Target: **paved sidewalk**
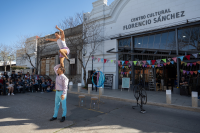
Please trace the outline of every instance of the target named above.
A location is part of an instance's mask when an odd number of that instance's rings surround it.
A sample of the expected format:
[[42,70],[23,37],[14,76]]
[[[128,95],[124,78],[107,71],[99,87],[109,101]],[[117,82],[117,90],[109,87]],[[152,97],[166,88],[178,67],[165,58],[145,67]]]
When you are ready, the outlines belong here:
[[[200,102],[198,99],[198,108],[193,108],[192,105],[192,101],[190,96],[182,96],[178,94],[172,94],[172,103],[171,105],[167,105],[166,102],[166,92],[162,91],[146,91],[147,93],[147,104],[152,105],[164,106],[168,107],[172,107],[176,108],[189,110],[193,111],[197,111],[200,112]],[[118,90],[114,90],[104,89],[104,94],[101,96],[104,98],[112,99],[117,100],[131,102],[136,102],[134,95],[132,90],[128,92],[127,90],[122,90],[124,91]],[[69,91],[67,92],[75,94],[83,94],[87,95],[88,93],[89,92],[85,89],[81,89],[81,92],[79,93],[77,88],[73,88],[71,92]],[[99,94],[98,90],[97,92],[93,90],[91,93],[91,95],[95,95],[95,96],[99,95]]]

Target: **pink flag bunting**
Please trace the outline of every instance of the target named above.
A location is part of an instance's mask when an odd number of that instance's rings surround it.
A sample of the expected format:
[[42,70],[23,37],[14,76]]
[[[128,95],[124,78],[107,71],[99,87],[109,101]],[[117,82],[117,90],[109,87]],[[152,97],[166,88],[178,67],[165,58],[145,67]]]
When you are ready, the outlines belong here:
[[147,61],[142,61],[145,66],[146,62]]
[[186,72],[186,70],[183,70],[183,74],[187,73]]
[[191,63],[187,63],[187,66],[191,65],[189,64]]
[[100,60],[100,58],[98,58],[98,63]]
[[167,63],[163,63],[165,67],[167,64]]
[[196,66],[196,62],[195,62],[191,64],[195,65],[193,66]]
[[120,60],[119,59],[118,64],[120,64]]
[[193,75],[193,71],[190,71],[190,74]]
[[177,57],[171,58],[175,61],[173,62],[177,62]]

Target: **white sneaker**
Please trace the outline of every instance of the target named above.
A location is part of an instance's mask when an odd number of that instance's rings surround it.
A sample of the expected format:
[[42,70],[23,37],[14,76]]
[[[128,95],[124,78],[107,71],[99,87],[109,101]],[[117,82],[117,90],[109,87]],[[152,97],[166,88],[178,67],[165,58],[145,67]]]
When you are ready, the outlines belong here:
[[10,93],[8,93],[8,96],[10,96]]
[[15,95],[13,93],[10,95]]

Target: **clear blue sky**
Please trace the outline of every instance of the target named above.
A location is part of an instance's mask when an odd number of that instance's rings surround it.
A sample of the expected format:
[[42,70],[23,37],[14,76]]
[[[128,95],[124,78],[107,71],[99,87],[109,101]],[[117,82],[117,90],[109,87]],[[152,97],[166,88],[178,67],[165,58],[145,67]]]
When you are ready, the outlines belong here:
[[[44,35],[51,34],[55,31],[55,26],[59,24],[63,19],[67,17],[72,16],[77,13],[84,12],[91,12],[92,8],[92,2],[97,1],[95,0],[0,0],[0,44],[11,45],[15,43],[19,40],[19,36],[24,35],[34,36],[35,35],[40,34]],[[109,5],[115,0],[108,0],[108,5]]]

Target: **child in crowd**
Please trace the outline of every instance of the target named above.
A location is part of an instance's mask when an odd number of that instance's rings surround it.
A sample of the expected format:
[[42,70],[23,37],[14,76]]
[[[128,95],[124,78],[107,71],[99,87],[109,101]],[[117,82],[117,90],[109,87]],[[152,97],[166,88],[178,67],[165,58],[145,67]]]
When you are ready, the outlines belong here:
[[46,90],[47,85],[46,84],[45,80],[43,78],[42,82],[41,87],[42,85],[42,91],[45,92]]

